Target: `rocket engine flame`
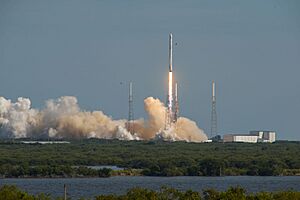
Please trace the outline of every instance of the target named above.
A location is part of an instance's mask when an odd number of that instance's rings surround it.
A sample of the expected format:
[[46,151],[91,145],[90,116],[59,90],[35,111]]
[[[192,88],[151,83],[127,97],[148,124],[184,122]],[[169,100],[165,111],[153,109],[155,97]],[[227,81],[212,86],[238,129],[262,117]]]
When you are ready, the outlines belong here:
[[168,110],[170,114],[171,115],[173,111],[173,107],[172,109],[173,103],[173,73],[171,72],[169,72],[168,87],[168,103],[167,101]]

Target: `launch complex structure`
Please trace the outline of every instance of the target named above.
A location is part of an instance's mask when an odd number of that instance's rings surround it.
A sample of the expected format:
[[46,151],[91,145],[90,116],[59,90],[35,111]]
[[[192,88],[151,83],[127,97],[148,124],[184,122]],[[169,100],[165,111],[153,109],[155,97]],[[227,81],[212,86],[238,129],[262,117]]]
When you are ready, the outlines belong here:
[[[176,123],[179,116],[179,112],[178,93],[178,85],[176,81],[175,84],[175,89],[173,86],[174,82],[173,71],[173,36],[171,32],[169,35],[169,56],[168,87],[168,91],[166,104],[167,106],[166,110],[165,125],[165,130],[170,129]],[[217,136],[217,122],[216,101],[216,94],[215,81],[212,81],[212,98],[211,103],[212,101],[211,122],[211,135],[210,137],[212,138]]]
[[166,104],[167,106],[166,111],[165,128],[166,130],[172,127],[172,126],[177,120],[179,116],[179,112],[178,95],[178,85],[176,81],[174,89],[173,84],[173,41],[173,37],[171,32],[169,35],[169,61],[168,80],[168,91]]
[[134,132],[134,124],[133,126],[134,120],[133,103],[133,94],[132,83],[130,80],[129,84],[129,88],[128,103],[129,108],[128,112],[128,116],[127,129],[129,132],[133,134]]
[[[174,88],[173,85],[173,55],[173,48],[172,33],[170,33],[169,36],[169,58],[168,79],[168,89],[166,105],[165,127],[165,131],[171,128],[176,122],[179,116],[179,112],[178,93],[178,85],[176,81],[175,86]],[[129,87],[128,104],[129,102],[128,119],[126,126],[127,130],[131,133],[134,133],[134,128],[133,101],[133,86],[132,82],[129,83]]]
[[[176,81],[175,84],[175,88],[173,88],[174,79],[173,74],[173,37],[171,32],[169,35],[169,62],[168,83],[168,90],[166,106],[167,105],[166,111],[165,130],[169,129],[170,128],[176,123],[179,116],[179,112],[178,93],[178,85]],[[217,122],[216,101],[216,92],[215,81],[212,81],[212,96],[211,103],[212,101],[211,120],[211,133],[210,137],[212,138],[217,136]],[[174,92],[175,89],[175,94]]]
[[210,138],[213,138],[217,136],[217,119],[216,102],[216,86],[215,81],[212,81],[212,97],[211,101],[212,105],[211,110],[211,133]]
[[[169,55],[168,78],[168,89],[166,102],[165,123],[165,130],[167,130],[171,128],[177,128],[173,125],[175,125],[179,116],[179,112],[178,89],[178,84],[179,83],[175,82],[175,87],[173,87],[174,82],[173,71],[173,36],[171,32],[169,35]],[[128,116],[128,120],[126,126],[127,130],[131,133],[134,133],[134,126],[133,103],[133,86],[132,82],[129,82],[129,90],[128,101],[129,105]],[[212,85],[212,102],[211,125],[211,138],[217,135],[217,121],[216,104],[216,100],[215,83],[213,80]]]

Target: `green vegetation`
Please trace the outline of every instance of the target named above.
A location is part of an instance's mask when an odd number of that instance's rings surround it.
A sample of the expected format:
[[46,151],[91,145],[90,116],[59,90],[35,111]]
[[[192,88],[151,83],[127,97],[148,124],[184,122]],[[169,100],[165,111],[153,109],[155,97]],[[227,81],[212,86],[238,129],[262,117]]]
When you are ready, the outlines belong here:
[[[107,177],[113,175],[136,175],[159,176],[179,176],[183,175],[190,176],[249,175],[257,176],[282,175],[299,175],[300,169],[300,142],[282,142],[270,144],[266,143],[251,144],[239,143],[200,143],[139,141],[129,141],[109,140],[89,139],[85,140],[71,141],[71,144],[22,144],[19,140],[4,141],[0,141],[0,177],[80,177],[84,176],[91,177]],[[98,165],[114,165],[125,168],[124,170],[114,171],[108,169],[94,170],[84,166],[96,166]]]
[[190,190],[182,192],[176,189],[170,188],[162,187],[160,191],[155,191],[147,189],[138,188],[134,188],[130,190],[124,195],[101,195],[96,197],[96,200],[137,200],[141,199],[146,200],[190,200],[292,200],[290,199],[296,200],[300,200],[300,192],[293,191],[277,192],[261,192],[254,194],[247,194],[243,188],[239,187],[232,187],[227,190],[223,192],[219,192],[213,189],[204,190],[201,195],[201,193]]
[[18,189],[17,187],[8,185],[3,185],[5,186],[0,187],[0,199],[7,200],[51,200],[51,198],[49,195],[41,194],[35,196],[27,193]]
[[[135,188],[128,190],[127,194],[121,195],[100,195],[93,198],[96,200],[300,200],[300,192],[294,191],[267,192],[259,192],[254,194],[246,192],[243,188],[239,187],[232,187],[222,193],[213,189],[204,190],[202,193],[190,190],[186,191],[180,191],[176,189],[172,188],[162,187],[159,191],[155,191],[147,189],[139,188]],[[0,199],[11,200],[50,200],[52,199],[61,200],[64,198],[53,198],[49,195],[41,194],[35,195],[31,195],[27,193],[20,190],[14,186],[3,185],[5,186],[0,187]],[[83,200],[85,198],[80,198]]]
[[[7,164],[6,165],[2,165],[0,169],[0,174],[5,177],[9,178],[18,177],[110,177],[113,173],[112,174],[112,169],[107,168],[99,169],[98,170],[89,168],[84,166],[75,167],[71,167],[67,165],[66,166],[62,165],[52,165],[48,166],[46,165],[30,167],[27,165],[20,165],[14,166]],[[113,172],[116,173],[118,172]]]

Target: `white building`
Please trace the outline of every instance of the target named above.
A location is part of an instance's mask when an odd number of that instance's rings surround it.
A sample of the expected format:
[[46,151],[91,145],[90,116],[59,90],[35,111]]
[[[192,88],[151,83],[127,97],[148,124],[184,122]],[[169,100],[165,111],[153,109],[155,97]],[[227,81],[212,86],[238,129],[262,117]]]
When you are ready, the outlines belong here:
[[257,143],[258,137],[254,135],[244,134],[227,134],[223,136],[223,141],[226,142],[242,142],[253,143]]
[[268,142],[272,143],[275,142],[276,138],[276,133],[273,131],[250,131],[250,135],[254,135],[258,136],[259,141],[257,142]]
[[250,133],[248,134],[227,134],[223,136],[223,141],[226,142],[239,142],[252,143],[263,142],[267,142],[271,143],[275,142],[275,135],[276,135],[274,131],[250,131]]
[[65,141],[21,141],[21,143],[26,144],[68,144],[71,142]]

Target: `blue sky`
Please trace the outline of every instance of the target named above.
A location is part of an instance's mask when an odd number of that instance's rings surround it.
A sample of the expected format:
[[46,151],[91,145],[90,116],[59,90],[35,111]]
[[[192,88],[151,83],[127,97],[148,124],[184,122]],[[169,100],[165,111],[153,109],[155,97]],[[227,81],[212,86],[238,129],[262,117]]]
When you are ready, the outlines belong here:
[[246,1],[242,0],[148,1],[135,0],[129,1],[117,1],[99,0],[81,1],[55,0],[51,1],[39,0],[15,1],[1,0],[0,5],[0,95],[15,100],[19,96],[29,97],[34,107],[42,108],[45,100],[66,95],[73,95],[78,98],[80,106],[86,110],[101,110],[114,118],[126,118],[128,113],[127,84],[130,79],[134,84],[134,111],[136,117],[145,117],[143,106],[143,99],[148,96],[153,96],[165,101],[168,59],[168,34],[172,31],[174,39],[178,44],[174,49],[174,74],[179,84],[180,114],[196,121],[208,134],[210,130],[210,82],[215,79],[217,86],[218,129],[220,134],[264,129],[277,131],[279,139],[300,140],[300,103],[300,2],[296,0],[256,0]]

